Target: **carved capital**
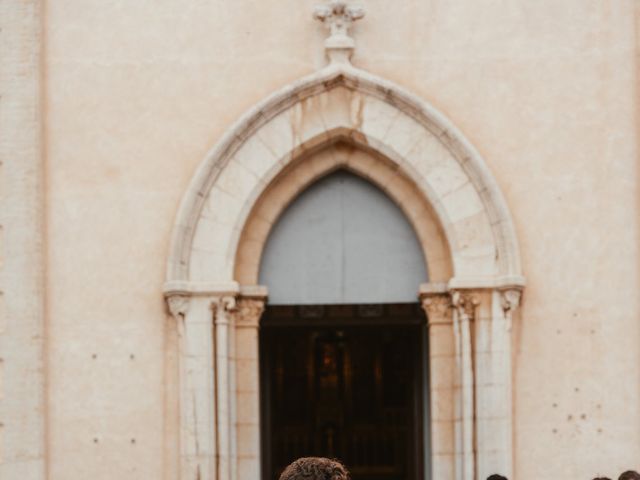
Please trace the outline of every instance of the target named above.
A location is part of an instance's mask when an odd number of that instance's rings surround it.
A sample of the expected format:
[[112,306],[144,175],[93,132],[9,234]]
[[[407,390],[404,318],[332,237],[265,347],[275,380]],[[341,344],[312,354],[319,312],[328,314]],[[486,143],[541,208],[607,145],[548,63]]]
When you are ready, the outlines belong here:
[[265,307],[265,300],[257,298],[240,298],[237,303],[237,308],[235,312],[235,323],[238,328],[258,328],[260,319]]
[[473,320],[475,316],[475,310],[480,303],[479,296],[473,292],[461,290],[453,290],[451,293],[451,302],[461,319]]
[[505,313],[511,313],[517,309],[520,303],[521,295],[521,290],[517,289],[508,289],[500,291],[502,307]]
[[506,329],[509,333],[512,329],[513,323],[513,314],[520,304],[521,294],[522,293],[520,289],[505,289],[500,291],[500,295],[502,308],[504,312],[506,324]]
[[237,308],[236,296],[226,295],[217,298],[212,302],[211,307],[213,314],[215,324],[229,324],[233,319],[233,314]]
[[220,303],[222,307],[227,312],[232,312],[236,310],[237,308],[237,304],[236,297],[234,296],[225,296],[221,298],[221,302]]
[[167,297],[166,296],[166,300],[169,311],[173,318],[177,320],[184,317],[189,309],[190,297],[186,295],[175,294]]
[[448,294],[432,294],[430,295],[425,295],[421,297],[421,305],[427,316],[428,322],[429,325],[440,324],[446,324],[450,323],[449,318],[449,312],[452,307],[451,298]]

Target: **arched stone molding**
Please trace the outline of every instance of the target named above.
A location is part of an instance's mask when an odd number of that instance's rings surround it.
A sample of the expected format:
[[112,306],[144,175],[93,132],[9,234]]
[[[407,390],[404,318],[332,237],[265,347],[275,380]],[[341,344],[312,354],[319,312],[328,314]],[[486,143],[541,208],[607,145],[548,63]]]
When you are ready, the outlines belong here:
[[430,350],[432,462],[434,478],[476,479],[497,472],[512,475],[511,326],[523,281],[513,224],[502,196],[481,156],[449,121],[427,104],[398,87],[344,63],[336,63],[277,92],[242,117],[204,159],[183,198],[173,232],[164,293],[179,325],[180,357],[181,479],[228,480],[259,478],[260,461],[257,374],[257,331],[267,289],[255,286],[262,249],[274,222],[289,202],[310,183],[337,168],[347,168],[379,186],[404,210],[422,242],[432,283],[422,286],[420,296],[428,318]]
[[249,112],[228,131],[218,145],[208,154],[196,173],[181,204],[173,234],[167,273],[168,289],[179,289],[182,282],[209,283],[226,282],[233,279],[235,252],[243,224],[257,198],[278,173],[301,154],[332,142],[339,135],[349,139],[353,144],[380,152],[412,178],[436,213],[448,241],[454,271],[453,284],[460,286],[522,284],[518,247],[512,222],[503,197],[482,158],[453,125],[432,107],[398,87],[351,66],[335,64],[274,94]]

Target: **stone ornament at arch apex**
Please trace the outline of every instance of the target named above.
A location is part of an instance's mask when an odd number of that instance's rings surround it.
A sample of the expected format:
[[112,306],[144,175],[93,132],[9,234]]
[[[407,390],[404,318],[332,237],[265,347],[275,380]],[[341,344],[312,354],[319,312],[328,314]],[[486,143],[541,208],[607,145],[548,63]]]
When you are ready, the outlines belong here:
[[333,64],[284,88],[255,106],[235,123],[201,163],[181,203],[174,228],[167,271],[166,293],[206,291],[235,281],[236,254],[244,224],[261,195],[277,176],[303,154],[321,150],[340,140],[360,149],[376,152],[388,160],[406,177],[411,179],[432,208],[448,243],[453,274],[449,283],[452,288],[487,288],[523,284],[518,246],[511,217],[503,197],[484,160],[450,121],[430,105],[396,85],[347,64]]

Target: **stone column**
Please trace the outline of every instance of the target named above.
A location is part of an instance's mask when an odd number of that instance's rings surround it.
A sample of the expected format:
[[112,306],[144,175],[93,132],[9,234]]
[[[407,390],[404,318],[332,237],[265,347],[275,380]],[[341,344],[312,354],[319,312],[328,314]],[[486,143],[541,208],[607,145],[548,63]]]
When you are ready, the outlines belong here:
[[217,441],[216,480],[234,480],[236,471],[235,457],[236,453],[235,442],[235,401],[234,397],[235,373],[235,361],[232,356],[236,346],[231,344],[234,337],[234,325],[236,305],[236,298],[232,296],[220,296],[213,303],[215,331],[215,369],[217,409],[216,414],[216,435]]
[[511,478],[513,473],[512,411],[513,407],[512,398],[511,328],[513,315],[519,303],[520,289],[513,288],[485,290],[482,294],[482,301],[478,307],[475,329],[475,335],[476,419],[477,465],[478,478],[485,478],[492,473],[498,473]]
[[[511,478],[513,473],[511,329],[514,314],[519,304],[521,286],[496,288],[460,288],[422,293],[421,300],[429,320],[431,382],[432,468],[434,478],[454,478],[458,480],[480,480],[496,472]],[[446,421],[451,425],[454,432],[447,437]],[[446,452],[452,452],[454,459],[447,462]],[[447,387],[452,393],[448,399],[444,392]],[[451,379],[447,385],[447,375]]]
[[211,306],[212,299],[205,296],[192,296],[181,294],[172,294],[167,296],[167,301],[170,312],[177,324],[179,342],[180,410],[180,479],[185,480],[215,480],[216,452],[215,438],[215,389],[213,371],[213,335]]
[[[425,453],[431,457],[431,471],[433,478],[454,479],[456,452],[454,436],[454,388],[457,383],[456,378],[456,354],[454,338],[451,299],[447,291],[421,292],[421,304],[427,316],[429,347],[429,363],[430,370],[429,377],[430,423],[430,450]],[[425,464],[429,465],[428,458]]]
[[457,383],[455,389],[455,418],[456,467],[455,476],[456,480],[471,480],[476,478],[475,451],[476,442],[474,428],[475,406],[474,390],[475,386],[473,348],[474,343],[473,334],[473,325],[475,318],[475,312],[479,302],[478,294],[474,291],[464,290],[452,290],[451,299],[454,308],[453,312],[454,334],[456,349],[456,371]]
[[265,307],[266,293],[266,287],[252,287],[251,289],[243,288],[239,297],[235,314],[235,357],[236,379],[235,400],[237,406],[236,429],[238,438],[237,445],[237,470],[239,479],[260,478],[260,421],[259,394],[260,390],[259,379],[259,337],[258,332],[260,319]]

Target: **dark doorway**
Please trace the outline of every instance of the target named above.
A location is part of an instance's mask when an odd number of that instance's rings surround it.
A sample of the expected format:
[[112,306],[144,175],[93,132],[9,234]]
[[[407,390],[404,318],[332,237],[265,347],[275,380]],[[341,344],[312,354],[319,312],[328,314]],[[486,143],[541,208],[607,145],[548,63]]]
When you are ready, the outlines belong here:
[[279,306],[267,307],[260,333],[263,473],[263,480],[275,480],[288,463],[301,456],[325,456],[342,460],[351,472],[354,480],[416,480],[424,478],[423,411],[428,399],[423,397],[425,348],[424,315],[415,304],[379,305]]

